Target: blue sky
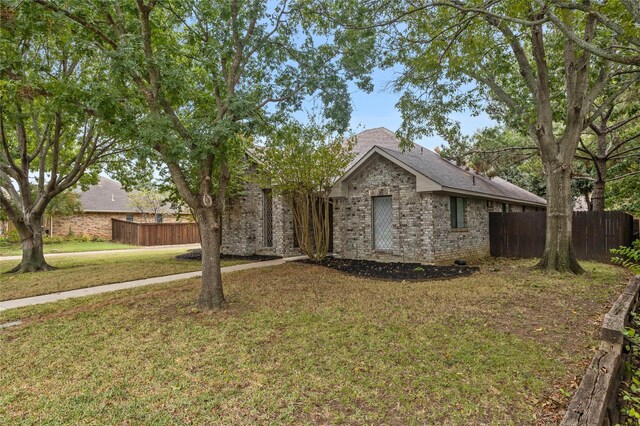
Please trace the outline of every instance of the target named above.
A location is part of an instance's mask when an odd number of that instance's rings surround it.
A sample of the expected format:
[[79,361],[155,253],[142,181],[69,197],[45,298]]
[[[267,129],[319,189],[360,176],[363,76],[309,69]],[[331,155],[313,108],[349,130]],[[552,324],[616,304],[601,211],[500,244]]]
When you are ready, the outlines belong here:
[[[374,91],[369,94],[363,92],[353,86],[352,96],[354,109],[352,114],[351,125],[353,131],[358,132],[367,129],[379,127],[385,127],[395,132],[401,126],[401,115],[395,106],[401,95],[392,91],[389,83],[395,79],[393,68],[386,70],[375,70],[372,75],[374,87]],[[451,117],[460,122],[463,133],[470,135],[479,129],[496,124],[485,114],[474,117],[470,114],[460,113]],[[446,142],[443,139],[435,135],[419,141],[413,141],[431,149]]]

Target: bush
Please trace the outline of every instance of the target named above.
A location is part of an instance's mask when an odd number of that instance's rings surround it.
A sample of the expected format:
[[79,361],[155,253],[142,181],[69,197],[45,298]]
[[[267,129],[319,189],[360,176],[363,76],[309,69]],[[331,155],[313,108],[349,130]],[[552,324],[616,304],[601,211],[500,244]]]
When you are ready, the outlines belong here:
[[20,238],[16,230],[12,230],[12,231],[7,232],[4,236],[0,238],[0,242],[7,244],[20,243]]
[[612,249],[611,251],[613,255],[612,262],[620,265],[631,270],[635,275],[640,275],[640,240],[636,240],[631,247],[621,247],[616,249]]
[[54,237],[45,236],[43,240],[45,244],[53,244],[67,242],[105,242],[106,240],[102,238],[94,236],[70,234],[66,236],[52,236]]
[[[43,244],[57,244],[67,242],[106,242],[106,240],[102,238],[94,236],[82,235],[77,235],[72,234],[65,236],[43,236]],[[17,244],[21,242],[18,232],[14,230],[9,232],[4,236],[0,238],[0,244]]]

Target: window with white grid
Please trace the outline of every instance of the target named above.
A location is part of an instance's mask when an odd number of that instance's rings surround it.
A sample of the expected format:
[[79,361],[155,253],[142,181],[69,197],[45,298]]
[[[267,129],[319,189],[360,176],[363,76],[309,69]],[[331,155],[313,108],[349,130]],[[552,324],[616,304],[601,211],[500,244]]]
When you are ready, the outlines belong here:
[[377,250],[391,250],[393,247],[393,229],[392,200],[391,196],[382,196],[378,197],[373,197],[373,232],[374,248]]

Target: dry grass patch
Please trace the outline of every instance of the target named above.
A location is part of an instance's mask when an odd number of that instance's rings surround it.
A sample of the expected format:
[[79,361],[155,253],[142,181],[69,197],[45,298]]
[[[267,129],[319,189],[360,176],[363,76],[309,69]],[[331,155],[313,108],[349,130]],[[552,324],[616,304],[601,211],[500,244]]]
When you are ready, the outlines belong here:
[[[113,283],[168,275],[186,272],[197,271],[201,269],[201,261],[195,261],[175,260],[175,255],[185,252],[184,248],[178,249],[157,250],[141,252],[112,253],[99,255],[71,256],[50,257],[47,262],[58,269],[53,271],[18,274],[0,273],[0,301],[9,300]],[[0,272],[8,271],[20,261],[1,261],[0,266]],[[244,262],[241,261],[222,261],[223,266],[228,266]]]
[[598,321],[624,285],[624,272],[614,267],[584,262],[589,274],[579,277],[547,276],[529,270],[530,261],[486,263],[478,275],[446,281],[399,283],[361,279],[316,266],[291,264],[224,275],[230,309],[220,314],[201,313],[193,308],[199,282],[193,280],[0,313],[0,322],[22,317],[24,325],[0,332],[0,423],[185,424],[522,424],[553,423],[568,401],[558,390],[569,389],[576,376],[581,376],[596,344]]

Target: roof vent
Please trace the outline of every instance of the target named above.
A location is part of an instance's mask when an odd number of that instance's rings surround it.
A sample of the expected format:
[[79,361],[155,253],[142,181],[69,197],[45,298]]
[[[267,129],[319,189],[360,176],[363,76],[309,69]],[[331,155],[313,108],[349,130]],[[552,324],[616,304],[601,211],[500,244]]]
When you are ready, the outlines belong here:
[[423,154],[423,147],[421,147],[420,150],[421,154]]
[[112,192],[111,197],[111,201],[114,202],[115,200],[114,194]]
[[475,176],[476,175],[472,176],[473,185],[476,185],[476,181]]

